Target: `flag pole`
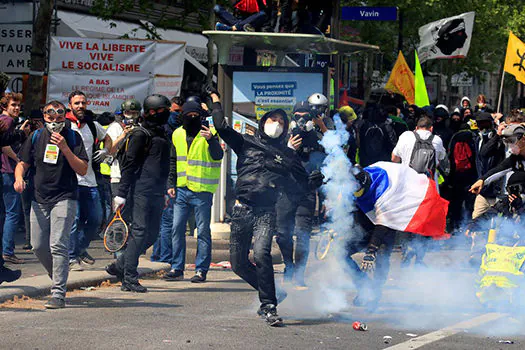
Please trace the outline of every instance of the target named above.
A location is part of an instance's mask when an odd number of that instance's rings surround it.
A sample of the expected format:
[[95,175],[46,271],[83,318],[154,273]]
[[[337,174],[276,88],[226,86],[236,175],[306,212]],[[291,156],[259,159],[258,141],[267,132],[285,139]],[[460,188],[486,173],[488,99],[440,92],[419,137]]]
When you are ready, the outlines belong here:
[[502,76],[501,81],[499,95],[497,109],[496,113],[500,113],[501,103],[502,98],[502,94],[504,82],[505,70],[502,71]]

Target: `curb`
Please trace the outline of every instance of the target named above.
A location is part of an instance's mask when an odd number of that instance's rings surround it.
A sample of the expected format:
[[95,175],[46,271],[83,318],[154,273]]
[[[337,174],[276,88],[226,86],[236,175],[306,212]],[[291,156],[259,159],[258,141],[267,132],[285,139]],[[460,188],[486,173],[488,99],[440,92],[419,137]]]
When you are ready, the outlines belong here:
[[[12,283],[3,283],[0,287],[0,302],[4,302],[13,298],[25,296],[34,297],[46,295],[50,293],[51,281],[47,275],[42,275],[26,278],[22,278]],[[107,280],[113,282],[117,281],[116,277],[108,275],[102,267],[95,270],[86,270],[81,272],[71,271],[68,278],[67,287],[68,291],[82,287],[96,286]],[[139,277],[164,270],[168,270],[170,268],[169,264],[159,263],[152,262],[146,259],[141,258],[139,264]]]

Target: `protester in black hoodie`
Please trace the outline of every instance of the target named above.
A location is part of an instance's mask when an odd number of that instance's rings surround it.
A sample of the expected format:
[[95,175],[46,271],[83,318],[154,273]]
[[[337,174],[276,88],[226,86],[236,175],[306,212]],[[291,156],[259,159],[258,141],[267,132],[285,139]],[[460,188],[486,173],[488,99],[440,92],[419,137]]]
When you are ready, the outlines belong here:
[[[213,101],[213,117],[214,125],[219,135],[232,149],[238,156],[237,162],[236,203],[233,209],[230,242],[230,257],[233,271],[258,291],[261,304],[258,314],[272,326],[282,326],[282,319],[278,316],[276,307],[278,302],[276,294],[271,252],[272,238],[275,227],[275,206],[280,191],[284,188],[297,187],[297,192],[303,192],[321,185],[323,177],[318,170],[308,176],[295,152],[286,145],[289,122],[286,113],[279,109],[266,113],[259,122],[259,128],[254,136],[239,133],[229,126],[224,116],[218,95],[212,88],[206,89]],[[253,249],[255,266],[247,259],[253,236],[255,237]]]
[[148,290],[139,283],[137,269],[139,256],[155,242],[159,232],[162,213],[165,201],[166,187],[169,172],[170,152],[170,143],[166,138],[164,127],[168,120],[170,113],[169,109],[171,104],[167,97],[155,94],[147,97],[143,103],[144,115],[140,126],[134,128],[129,137],[121,164],[121,181],[113,202],[113,210],[125,206],[127,199],[131,202],[124,208],[132,219],[126,250],[118,258],[116,262],[106,267],[107,272],[122,279],[121,291],[144,293]]

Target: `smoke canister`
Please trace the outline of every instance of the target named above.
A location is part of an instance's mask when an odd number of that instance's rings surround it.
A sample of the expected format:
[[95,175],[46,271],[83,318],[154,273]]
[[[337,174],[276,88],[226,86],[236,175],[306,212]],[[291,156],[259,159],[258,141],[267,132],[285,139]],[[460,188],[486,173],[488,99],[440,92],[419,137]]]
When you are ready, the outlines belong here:
[[368,328],[366,324],[358,321],[357,321],[352,324],[354,330],[363,331],[367,331]]

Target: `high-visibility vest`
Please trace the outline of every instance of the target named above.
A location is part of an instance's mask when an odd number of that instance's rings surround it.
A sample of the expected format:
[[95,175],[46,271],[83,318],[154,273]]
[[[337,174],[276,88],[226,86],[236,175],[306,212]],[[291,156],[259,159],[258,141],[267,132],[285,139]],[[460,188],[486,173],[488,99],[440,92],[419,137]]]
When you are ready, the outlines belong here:
[[[525,247],[520,246],[514,247],[503,246],[495,244],[486,244],[486,251],[482,258],[482,261],[479,272],[480,279],[478,283],[479,290],[476,294],[479,299],[482,303],[503,299],[511,295],[512,290],[518,288],[522,282],[525,274],[521,271],[525,262]],[[493,293],[494,288],[499,288],[502,293]]]
[[[111,165],[105,162],[102,162],[100,165],[100,173],[103,175],[110,176],[111,174]],[[101,141],[99,147],[99,149],[103,149],[104,147],[105,146],[103,141]],[[110,125],[106,125],[102,127],[107,130],[109,126]]]
[[[177,187],[186,187],[194,192],[207,192],[214,193],[218,187],[220,176],[221,160],[213,160],[209,152],[209,145],[206,139],[199,134],[196,135],[188,151],[186,130],[182,127],[178,127],[172,134],[172,142],[176,149],[177,157]],[[214,128],[210,128],[213,135],[218,134]]]

